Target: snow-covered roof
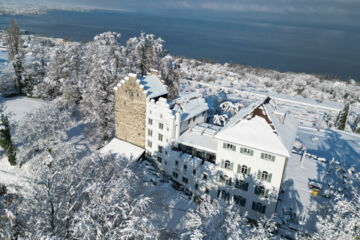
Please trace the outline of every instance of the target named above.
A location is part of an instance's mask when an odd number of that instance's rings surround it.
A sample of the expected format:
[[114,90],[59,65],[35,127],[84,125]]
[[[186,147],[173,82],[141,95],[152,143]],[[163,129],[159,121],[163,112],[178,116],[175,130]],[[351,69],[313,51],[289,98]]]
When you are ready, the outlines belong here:
[[201,94],[197,92],[193,92],[182,96],[170,102],[173,110],[180,113],[181,115],[181,120],[182,122],[187,120],[199,114],[208,110],[209,109],[207,104]]
[[219,131],[220,127],[218,126],[213,125],[204,123],[197,125],[192,128],[188,130],[184,133],[177,139],[177,143],[183,144],[184,145],[189,146],[205,151],[209,152],[216,153],[217,146],[217,142],[215,138],[214,139],[215,134]]
[[135,160],[139,159],[144,152],[144,149],[117,138],[113,138],[109,143],[99,150],[100,153],[105,155],[108,154],[115,154],[119,156],[134,160]]
[[296,137],[297,123],[291,116],[278,112],[279,110],[269,97],[264,100],[250,105],[246,109],[241,109],[215,137],[221,140],[249,147],[284,156],[289,157],[291,149]]
[[168,92],[165,85],[162,82],[156,75],[152,74],[150,75],[144,76],[139,78],[140,82],[140,84],[144,86],[144,90],[146,90],[150,99],[154,98],[168,94]]

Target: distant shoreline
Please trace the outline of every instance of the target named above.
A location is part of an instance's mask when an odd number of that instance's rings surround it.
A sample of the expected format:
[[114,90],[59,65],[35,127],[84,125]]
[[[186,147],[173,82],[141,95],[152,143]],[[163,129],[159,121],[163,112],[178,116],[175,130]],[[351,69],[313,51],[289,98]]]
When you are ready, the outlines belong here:
[[[313,28],[313,29],[294,26],[291,29],[282,25],[270,24],[266,25],[248,21],[230,22],[172,16],[164,16],[117,10],[89,10],[81,12],[68,10],[48,10],[45,14],[30,16],[15,16],[22,29],[26,29],[31,34],[49,37],[66,39],[72,41],[90,41],[95,35],[109,30],[122,34],[120,41],[123,43],[132,37],[139,35],[141,31],[152,33],[165,40],[164,46],[173,56],[183,56],[190,59],[208,59],[215,63],[229,63],[244,64],[265,69],[273,69],[280,72],[286,72],[305,73],[325,76],[329,78],[338,78],[346,81],[350,79],[360,81],[360,48],[352,31],[342,31],[342,38],[333,38],[333,32],[326,29]],[[10,24],[12,16],[0,16],[0,28],[3,29]],[[342,39],[347,39],[345,45]]]

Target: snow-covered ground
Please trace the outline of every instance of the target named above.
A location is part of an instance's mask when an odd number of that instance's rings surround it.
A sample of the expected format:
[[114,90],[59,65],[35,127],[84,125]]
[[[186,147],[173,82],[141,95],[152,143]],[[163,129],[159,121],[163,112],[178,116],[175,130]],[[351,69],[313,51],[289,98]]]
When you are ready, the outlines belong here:
[[[293,229],[300,229],[304,228],[306,232],[312,232],[316,231],[316,216],[313,211],[318,205],[324,203],[327,199],[325,194],[332,189],[337,189],[342,192],[341,182],[336,181],[336,176],[332,171],[336,169],[344,168],[346,173],[350,169],[355,169],[351,171],[359,172],[360,168],[360,135],[345,132],[331,129],[321,130],[319,131],[313,128],[304,128],[300,127],[298,130],[298,140],[306,150],[306,154],[303,156],[304,152],[293,151],[287,165],[282,187],[283,191],[278,198],[280,199],[277,210],[278,215],[282,220],[286,222],[281,229],[282,232],[286,231],[288,235]],[[314,185],[320,190],[317,196],[313,194]]]
[[[19,192],[24,195],[31,192],[31,184],[32,176],[31,167],[27,164],[23,165],[20,169],[19,166],[11,166],[8,161],[6,156],[2,152],[1,146],[0,148],[0,184],[5,184],[11,192],[12,191]],[[45,106],[47,104],[45,101],[37,99],[33,99],[25,97],[3,98],[0,97],[0,104],[3,102],[6,108],[5,111],[9,118],[11,122],[15,122],[20,120],[28,113],[35,111],[40,108]]]
[[47,102],[39,99],[35,99],[26,97],[20,97],[4,98],[0,97],[0,104],[4,102],[5,108],[5,113],[9,116],[10,120],[17,121],[21,120],[27,113],[33,112],[42,107],[43,107],[48,104]]

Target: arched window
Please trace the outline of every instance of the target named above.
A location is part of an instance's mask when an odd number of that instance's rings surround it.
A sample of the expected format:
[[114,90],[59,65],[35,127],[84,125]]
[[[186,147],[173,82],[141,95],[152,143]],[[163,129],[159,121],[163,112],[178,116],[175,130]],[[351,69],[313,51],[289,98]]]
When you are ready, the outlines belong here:
[[230,169],[230,162],[231,161],[227,160],[225,162],[225,167],[226,169]]
[[243,174],[247,174],[248,170],[248,167],[246,165],[242,165],[241,172]]

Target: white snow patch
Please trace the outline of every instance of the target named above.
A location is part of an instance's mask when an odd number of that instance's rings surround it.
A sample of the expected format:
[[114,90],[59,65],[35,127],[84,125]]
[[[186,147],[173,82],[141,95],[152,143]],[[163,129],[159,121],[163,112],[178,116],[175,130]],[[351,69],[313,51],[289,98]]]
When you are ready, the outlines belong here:
[[116,138],[113,138],[109,143],[99,150],[101,154],[115,154],[119,156],[124,157],[128,159],[136,160],[139,159],[144,152],[144,149],[127,142]]
[[35,99],[26,97],[0,98],[0,103],[4,103],[6,108],[5,113],[10,116],[9,117],[10,121],[18,121],[24,117],[27,113],[33,112],[43,107],[49,103],[45,101],[39,99]]

